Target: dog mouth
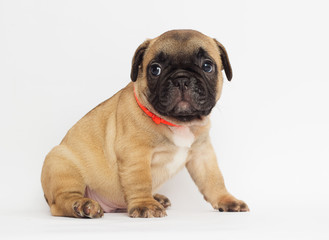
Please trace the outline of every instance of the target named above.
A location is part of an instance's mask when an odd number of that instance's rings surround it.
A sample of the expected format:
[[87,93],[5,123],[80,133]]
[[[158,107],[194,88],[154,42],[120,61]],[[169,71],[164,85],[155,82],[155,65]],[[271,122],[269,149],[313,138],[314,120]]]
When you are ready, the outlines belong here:
[[176,119],[180,121],[185,122],[191,121],[197,119],[202,119],[202,116],[207,115],[207,113],[201,111],[196,109],[189,101],[183,100],[179,100],[174,106],[171,111],[170,111],[165,115],[167,115]]
[[191,104],[188,102],[184,100],[180,101],[174,106],[174,107],[173,111],[179,113],[181,115],[190,115],[193,111],[191,110],[194,110]]

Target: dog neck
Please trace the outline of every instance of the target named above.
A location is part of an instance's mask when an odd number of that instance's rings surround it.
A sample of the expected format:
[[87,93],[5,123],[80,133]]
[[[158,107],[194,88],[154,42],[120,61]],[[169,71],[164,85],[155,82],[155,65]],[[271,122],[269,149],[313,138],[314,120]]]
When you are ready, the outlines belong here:
[[150,111],[143,105],[141,103],[138,99],[135,89],[135,86],[134,89],[134,94],[136,101],[139,106],[148,116],[152,118],[152,119],[156,124],[160,124],[160,123],[171,126],[175,127],[179,127],[179,125],[174,124],[163,119],[156,115]]

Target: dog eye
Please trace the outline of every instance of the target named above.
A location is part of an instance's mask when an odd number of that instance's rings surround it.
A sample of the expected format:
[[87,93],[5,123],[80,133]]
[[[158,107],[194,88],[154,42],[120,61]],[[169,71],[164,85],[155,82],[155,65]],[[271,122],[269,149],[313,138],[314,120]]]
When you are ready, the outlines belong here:
[[157,76],[159,76],[161,73],[161,68],[159,64],[152,64],[150,67],[150,71],[152,75]]
[[208,61],[205,61],[202,65],[202,67],[203,71],[209,73],[213,71],[213,66],[212,62]]

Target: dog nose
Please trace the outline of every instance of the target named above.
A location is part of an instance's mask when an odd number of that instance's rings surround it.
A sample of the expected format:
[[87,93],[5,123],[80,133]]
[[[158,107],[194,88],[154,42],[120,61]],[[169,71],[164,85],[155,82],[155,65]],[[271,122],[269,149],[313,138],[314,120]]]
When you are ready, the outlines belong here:
[[190,82],[189,78],[183,77],[179,77],[181,78],[177,78],[173,80],[173,82],[174,86],[180,88],[183,92],[183,90],[187,89],[190,83]]

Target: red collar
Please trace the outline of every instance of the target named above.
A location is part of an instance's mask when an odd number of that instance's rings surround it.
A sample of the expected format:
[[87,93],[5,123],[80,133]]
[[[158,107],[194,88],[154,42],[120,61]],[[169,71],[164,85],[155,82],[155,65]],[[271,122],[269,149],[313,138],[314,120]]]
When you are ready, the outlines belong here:
[[171,126],[179,127],[179,125],[176,125],[165,120],[161,118],[149,111],[146,107],[141,104],[137,97],[137,95],[135,91],[135,86],[134,88],[134,93],[136,101],[139,106],[148,116],[152,118],[152,120],[157,124],[161,124],[159,123],[165,124]]

